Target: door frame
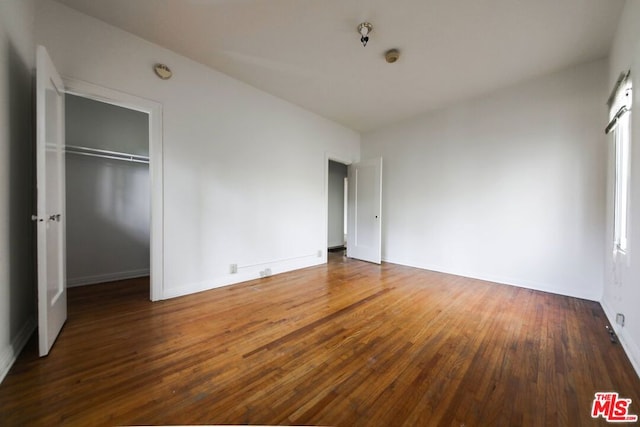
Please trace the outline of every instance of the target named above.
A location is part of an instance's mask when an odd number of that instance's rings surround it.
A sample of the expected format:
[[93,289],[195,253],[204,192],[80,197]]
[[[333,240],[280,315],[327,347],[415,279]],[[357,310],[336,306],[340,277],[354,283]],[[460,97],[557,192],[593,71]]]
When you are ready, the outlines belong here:
[[[329,206],[328,203],[329,187],[328,183],[329,179],[329,161],[333,161],[339,163],[349,166],[355,161],[351,160],[348,160],[338,155],[329,152],[325,152],[324,165],[324,221],[323,254],[323,261],[325,264],[328,260],[328,253],[327,249],[329,221],[328,210]],[[346,205],[344,209],[347,209]]]
[[66,89],[65,93],[145,113],[149,116],[149,163],[151,210],[150,233],[150,301],[156,301],[163,299],[164,268],[163,217],[163,163],[162,104],[122,92],[79,80],[62,76]]

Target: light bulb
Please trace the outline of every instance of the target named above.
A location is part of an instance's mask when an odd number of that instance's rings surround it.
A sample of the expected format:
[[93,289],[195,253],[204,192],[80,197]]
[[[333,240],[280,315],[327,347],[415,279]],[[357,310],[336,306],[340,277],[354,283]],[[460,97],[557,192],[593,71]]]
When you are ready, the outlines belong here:
[[369,40],[368,34],[372,31],[372,26],[371,24],[367,22],[362,22],[364,23],[359,24],[357,28],[358,31],[361,36],[360,42],[364,45],[362,46],[366,46]]

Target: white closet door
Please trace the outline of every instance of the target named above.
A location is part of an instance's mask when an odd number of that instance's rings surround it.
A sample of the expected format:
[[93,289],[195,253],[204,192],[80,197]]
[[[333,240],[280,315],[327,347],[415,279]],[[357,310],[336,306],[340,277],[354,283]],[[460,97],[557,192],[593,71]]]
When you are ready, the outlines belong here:
[[45,357],[49,352],[67,318],[65,223],[65,131],[64,86],[45,48],[39,45],[37,49],[36,104],[37,136],[36,155],[37,213],[34,218],[37,222],[38,308],[39,354]]

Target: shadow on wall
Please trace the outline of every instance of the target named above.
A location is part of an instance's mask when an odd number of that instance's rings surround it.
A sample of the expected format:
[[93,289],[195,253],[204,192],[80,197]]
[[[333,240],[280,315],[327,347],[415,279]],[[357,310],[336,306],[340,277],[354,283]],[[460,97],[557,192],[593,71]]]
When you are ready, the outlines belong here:
[[67,275],[69,284],[81,284],[89,278],[120,276],[149,269],[150,259],[150,217],[149,170],[148,165],[116,160],[103,159],[67,154]]
[[9,142],[8,153],[9,170],[8,175],[8,209],[9,257],[8,263],[9,295],[9,328],[12,342],[29,318],[35,318],[36,297],[35,288],[35,228],[30,217],[35,211],[35,181],[34,94],[35,80],[32,72],[22,60],[14,46],[9,41],[7,63],[8,123],[7,133]]

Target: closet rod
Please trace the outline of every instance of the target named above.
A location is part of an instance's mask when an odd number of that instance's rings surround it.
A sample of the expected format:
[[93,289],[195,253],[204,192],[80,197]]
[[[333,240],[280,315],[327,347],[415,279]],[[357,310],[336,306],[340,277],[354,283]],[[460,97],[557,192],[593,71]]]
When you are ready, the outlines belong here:
[[79,146],[66,145],[64,150],[68,153],[101,158],[127,161],[131,162],[149,164],[149,157],[147,156],[138,155],[120,152],[111,151]]

